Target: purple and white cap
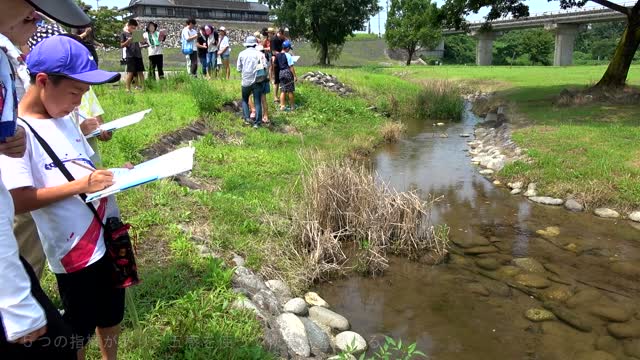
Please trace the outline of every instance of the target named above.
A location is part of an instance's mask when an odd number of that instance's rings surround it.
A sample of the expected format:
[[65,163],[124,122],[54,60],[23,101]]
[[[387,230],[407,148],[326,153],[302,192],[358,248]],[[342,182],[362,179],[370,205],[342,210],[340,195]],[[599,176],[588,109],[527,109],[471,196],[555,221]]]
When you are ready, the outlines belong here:
[[120,74],[116,72],[110,72],[99,69],[91,53],[83,44],[72,38],[64,35],[57,35],[46,39],[37,44],[28,55],[26,63],[29,71],[32,74],[45,73],[51,75],[60,75],[86,84],[95,85],[116,82],[120,80]]

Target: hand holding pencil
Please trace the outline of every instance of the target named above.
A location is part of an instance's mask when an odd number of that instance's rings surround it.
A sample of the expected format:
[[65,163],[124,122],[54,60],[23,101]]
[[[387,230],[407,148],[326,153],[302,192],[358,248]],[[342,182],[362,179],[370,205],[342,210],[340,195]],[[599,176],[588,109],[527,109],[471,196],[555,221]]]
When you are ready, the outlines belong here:
[[103,190],[114,184],[114,180],[112,171],[107,170],[103,170],[95,169],[83,163],[76,161],[72,161],[73,164],[88,170],[92,172],[83,178],[78,180],[81,184],[83,184],[81,193],[91,193]]

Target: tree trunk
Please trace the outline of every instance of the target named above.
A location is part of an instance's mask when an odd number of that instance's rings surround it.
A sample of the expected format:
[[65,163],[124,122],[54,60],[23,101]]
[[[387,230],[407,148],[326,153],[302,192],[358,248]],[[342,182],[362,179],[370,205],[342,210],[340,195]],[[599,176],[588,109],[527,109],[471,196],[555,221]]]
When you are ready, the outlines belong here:
[[411,47],[406,49],[408,53],[408,56],[406,64],[408,66],[412,65],[411,64],[411,63],[413,56],[415,53],[415,47]]
[[322,66],[326,66],[329,56],[329,46],[327,42],[322,42],[321,45],[321,57],[320,61]]
[[624,87],[630,66],[636,52],[640,43],[640,14],[634,12],[628,19],[628,23],[607,69],[600,81],[596,84],[595,88],[617,88]]

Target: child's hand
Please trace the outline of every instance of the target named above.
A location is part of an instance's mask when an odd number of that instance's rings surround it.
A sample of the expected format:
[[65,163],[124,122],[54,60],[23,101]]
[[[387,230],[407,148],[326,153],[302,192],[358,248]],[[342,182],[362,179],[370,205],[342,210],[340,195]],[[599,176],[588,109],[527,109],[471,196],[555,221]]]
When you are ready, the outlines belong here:
[[100,124],[99,120],[97,118],[93,117],[94,118],[88,118],[83,121],[80,125],[80,128],[82,132],[85,136],[90,134],[99,128]]
[[128,162],[124,164],[123,167],[124,168],[128,169],[130,170],[134,168],[134,165],[132,163]]
[[9,157],[16,158],[21,158],[24,154],[26,148],[25,131],[21,126],[17,126],[15,135],[11,137],[6,138],[4,143],[0,143],[0,154],[5,155]]
[[113,173],[107,170],[97,170],[82,179],[81,181],[85,182],[83,193],[91,193],[103,190],[112,185],[113,185]]
[[99,140],[104,141],[110,141],[112,137],[112,132],[103,130],[98,137]]

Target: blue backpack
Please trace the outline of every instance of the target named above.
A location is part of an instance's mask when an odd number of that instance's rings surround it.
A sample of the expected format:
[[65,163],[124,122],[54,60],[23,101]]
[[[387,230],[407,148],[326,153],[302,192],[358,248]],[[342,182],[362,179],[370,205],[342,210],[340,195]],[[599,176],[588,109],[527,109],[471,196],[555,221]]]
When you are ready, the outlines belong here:
[[181,47],[183,55],[188,55],[192,54],[193,50],[192,45],[190,42],[183,38],[182,41]]

